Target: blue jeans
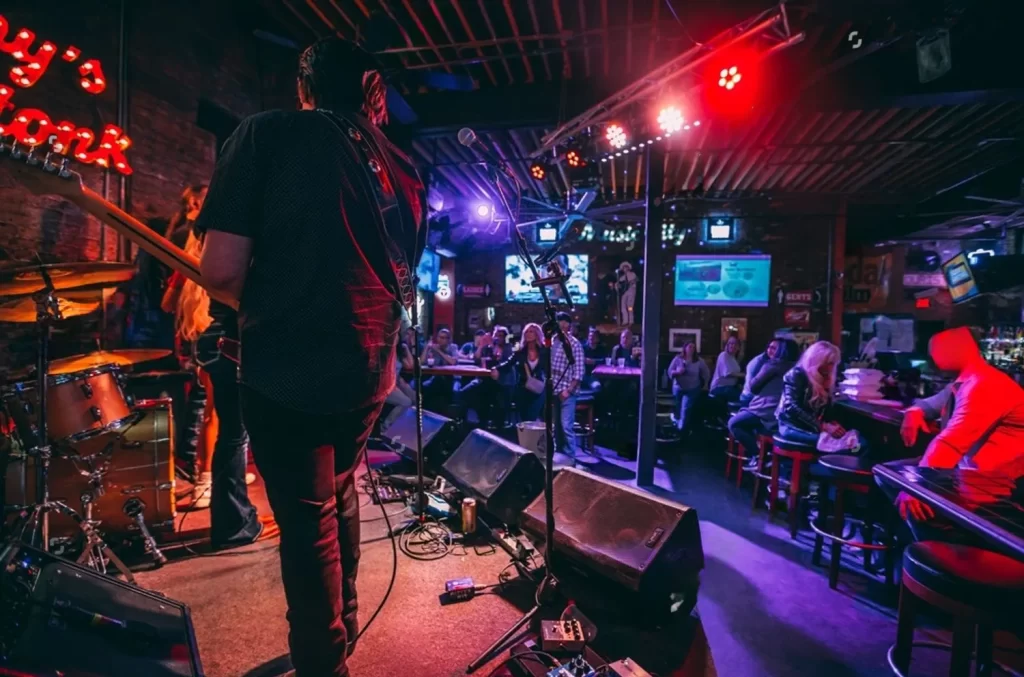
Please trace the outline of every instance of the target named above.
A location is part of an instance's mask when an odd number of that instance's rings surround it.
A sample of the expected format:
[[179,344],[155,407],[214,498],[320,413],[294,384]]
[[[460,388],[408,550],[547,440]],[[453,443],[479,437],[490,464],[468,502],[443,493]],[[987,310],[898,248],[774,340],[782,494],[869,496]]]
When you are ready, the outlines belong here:
[[677,424],[677,429],[682,432],[692,429],[694,422],[695,414],[694,410],[699,401],[700,397],[702,393],[701,389],[684,390],[677,388],[673,388],[673,394],[678,405]]
[[728,428],[733,437],[743,448],[748,456],[756,456],[759,452],[757,441],[758,435],[769,433],[768,429],[763,420],[753,412],[745,410],[741,410],[728,420]]
[[574,432],[576,401],[576,396],[572,395],[563,400],[560,396],[556,395],[554,408],[555,430],[555,451],[572,457],[576,456],[576,441]]

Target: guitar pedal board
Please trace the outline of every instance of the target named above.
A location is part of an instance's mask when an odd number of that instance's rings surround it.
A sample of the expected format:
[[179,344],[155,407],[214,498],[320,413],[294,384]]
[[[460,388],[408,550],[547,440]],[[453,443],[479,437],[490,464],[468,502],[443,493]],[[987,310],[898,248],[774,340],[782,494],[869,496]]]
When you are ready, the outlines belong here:
[[568,652],[573,653],[582,651],[586,643],[586,637],[583,629],[579,621],[575,619],[551,621],[546,620],[541,622],[541,645],[543,650],[547,652]]

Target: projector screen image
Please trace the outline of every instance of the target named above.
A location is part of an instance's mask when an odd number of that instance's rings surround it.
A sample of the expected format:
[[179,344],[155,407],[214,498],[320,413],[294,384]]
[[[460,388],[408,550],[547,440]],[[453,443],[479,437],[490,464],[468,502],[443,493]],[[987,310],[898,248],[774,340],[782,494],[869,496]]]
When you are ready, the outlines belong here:
[[438,287],[441,263],[440,256],[435,252],[425,248],[417,267],[417,276],[419,279],[419,288],[430,292],[437,292]]
[[765,307],[769,306],[771,275],[771,257],[767,255],[682,255],[676,257],[675,274],[674,304],[678,306],[734,306]]
[[[533,279],[532,273],[517,255],[507,255],[505,261],[505,301],[512,303],[542,303],[542,298],[539,289],[531,286]],[[557,257],[569,279],[565,282],[575,304],[584,305],[588,303],[589,288],[588,284],[589,256],[568,254]],[[560,299],[562,294],[561,289],[557,286],[551,286],[547,288],[550,299]],[[539,270],[543,276],[547,273],[546,267]]]

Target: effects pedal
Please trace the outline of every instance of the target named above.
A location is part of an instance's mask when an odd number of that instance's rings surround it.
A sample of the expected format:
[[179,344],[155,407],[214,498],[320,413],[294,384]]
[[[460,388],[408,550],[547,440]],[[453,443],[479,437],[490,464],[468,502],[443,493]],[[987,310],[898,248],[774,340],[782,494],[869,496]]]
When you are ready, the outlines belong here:
[[614,662],[607,667],[605,674],[617,677],[652,677],[648,672],[631,659],[627,658],[622,660]]
[[545,677],[595,677],[599,674],[598,669],[591,665],[582,655],[578,655],[570,661],[559,666],[547,672]]
[[549,652],[577,652],[582,651],[586,643],[586,638],[582,626],[578,620],[574,619],[547,621],[541,621],[541,645],[543,650]]
[[377,483],[376,493],[371,492],[371,500],[376,504],[382,504],[401,502],[405,501],[408,495],[407,491],[400,489],[389,484]]

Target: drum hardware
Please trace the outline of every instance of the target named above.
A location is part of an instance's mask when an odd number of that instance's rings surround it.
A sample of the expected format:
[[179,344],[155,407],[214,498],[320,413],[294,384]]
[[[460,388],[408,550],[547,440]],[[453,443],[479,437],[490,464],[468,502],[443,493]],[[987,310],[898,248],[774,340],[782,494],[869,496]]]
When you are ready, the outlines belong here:
[[122,509],[125,514],[134,521],[142,537],[144,545],[145,552],[153,557],[158,566],[161,566],[167,562],[166,556],[162,553],[147,526],[144,519],[145,504],[140,498],[130,498],[124,505]]

